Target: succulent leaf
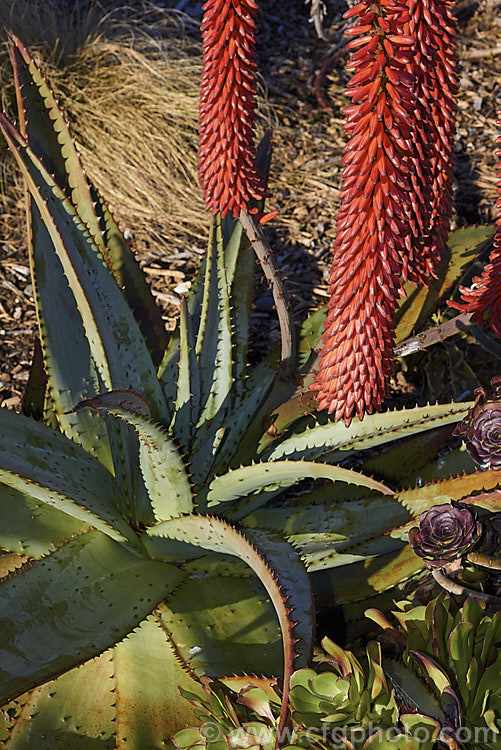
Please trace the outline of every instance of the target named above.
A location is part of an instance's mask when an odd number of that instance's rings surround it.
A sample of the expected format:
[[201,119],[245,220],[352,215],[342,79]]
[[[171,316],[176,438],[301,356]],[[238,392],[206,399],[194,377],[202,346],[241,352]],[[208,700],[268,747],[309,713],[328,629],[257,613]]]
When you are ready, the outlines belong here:
[[103,383],[109,390],[114,387],[136,387],[142,389],[151,404],[153,413],[159,419],[166,413],[166,406],[150,355],[134,318],[121,292],[112,276],[102,271],[104,260],[71,204],[66,199],[43,166],[3,114],[0,118],[0,129],[9,144],[49,233],[78,305],[93,357],[99,370]]
[[225,265],[227,282],[230,287],[232,334],[233,376],[234,384],[233,403],[235,407],[244,396],[246,372],[248,359],[249,325],[253,288],[255,260],[253,250],[241,224],[228,215],[222,222],[223,241],[225,252]]
[[195,341],[190,317],[187,313],[186,304],[183,299],[180,310],[179,333],[179,371],[177,391],[174,414],[170,429],[182,445],[185,452],[189,451],[195,427],[199,420],[200,394],[200,375],[198,363],[195,351]]
[[66,121],[51,91],[27,50],[19,39],[11,34],[11,53],[20,119],[20,131],[35,155],[40,159],[48,172],[54,176],[54,180],[72,202],[82,221],[87,227],[94,241],[102,250],[104,246],[87,179],[81,165],[77,151]]
[[[392,612],[398,623],[397,637],[404,635],[406,646],[399,669],[403,676],[397,683],[411,686],[415,677],[408,682],[407,674],[409,670],[419,673],[419,681],[432,700],[440,703],[442,712],[446,714],[446,722],[427,708],[429,716],[435,716],[444,725],[452,730],[459,729],[475,732],[475,746],[482,750],[493,750],[497,745],[499,730],[496,726],[494,716],[499,718],[501,709],[499,686],[499,651],[501,647],[501,613],[487,614],[485,603],[477,599],[468,600],[462,607],[457,608],[444,593],[422,606],[415,606],[409,601],[397,601],[397,610]],[[385,667],[391,676],[395,666],[393,662]],[[487,728],[494,731],[486,735]]]
[[458,681],[462,682],[466,682],[467,674],[473,655],[473,644],[475,632],[475,627],[473,623],[469,622],[459,622],[452,631],[449,637],[450,656],[455,665],[455,669]]
[[428,689],[414,672],[400,662],[395,660],[385,658],[383,661],[384,670],[390,679],[397,695],[400,699],[404,699],[406,704],[425,713],[429,716],[437,720],[442,724],[446,724],[446,717],[437,696]]
[[[323,639],[322,644],[329,657],[320,654],[318,658],[324,668],[319,672],[309,669],[299,670],[294,673],[291,680],[291,701],[294,720],[306,729],[328,727],[332,730],[338,725],[349,732],[348,728],[357,726],[371,731],[380,726],[394,726],[397,716],[397,708],[391,690],[384,677],[381,668],[381,653],[376,644],[369,644],[366,651],[367,661],[367,668],[362,668],[361,664],[354,655],[341,649],[327,639]],[[374,679],[376,669],[382,679]]]
[[168,436],[166,430],[148,418],[148,407],[140,396],[133,392],[119,390],[97,396],[80,403],[75,408],[89,407],[98,411],[102,410],[125,421],[136,430],[139,440],[139,465],[153,510],[157,522],[164,521],[184,513],[190,513],[193,508],[192,492],[184,464],[177,448]]
[[193,722],[194,712],[188,701],[179,701],[179,686],[198,695],[202,694],[201,686],[181,667],[158,616],[150,616],[113,649],[116,704],[115,709],[115,739],[117,746],[132,750],[141,747],[161,747],[174,731]]
[[[161,622],[176,645],[176,652],[193,674],[215,677],[234,673],[236,664],[241,672],[275,675],[283,673],[283,655],[279,628],[275,613],[258,579],[254,576],[243,576],[239,567],[231,560],[223,574],[196,572],[158,608]],[[185,567],[192,569],[194,562]]]
[[241,399],[237,398],[226,419],[225,432],[217,453],[214,468],[214,475],[227,471],[230,465],[235,466],[256,458],[256,443],[249,439],[249,435],[261,435],[264,429],[263,425],[269,401],[274,389],[274,377],[276,370],[268,362],[257,366],[254,370],[259,370],[260,378],[253,379],[251,374],[246,383],[246,389]]
[[273,572],[279,583],[293,622],[293,632],[296,639],[294,661],[293,665],[295,669],[305,666],[310,660],[314,633],[315,613],[312,595],[311,582],[298,549],[282,538],[280,534],[256,529],[245,529],[245,535],[260,552],[272,568]]
[[[202,258],[193,278],[187,298],[187,314],[191,321],[191,325],[195,338],[199,332],[202,310],[202,302],[204,291],[204,282],[207,271],[207,260],[213,240],[214,217],[210,229],[207,249]],[[158,369],[158,377],[163,386],[164,392],[168,403],[176,401],[178,373],[180,336],[178,327],[171,335],[168,346]]]
[[299,435],[293,435],[280,441],[264,452],[262,459],[271,460],[278,460],[286,457],[300,459],[325,457],[330,461],[339,460],[353,452],[375,447],[379,445],[388,443],[394,440],[446,425],[453,424],[461,419],[463,414],[473,406],[470,402],[411,408],[368,415],[361,421],[354,419],[348,429],[344,424],[331,422],[306,429]]
[[115,222],[95,188],[90,184],[80,163],[79,156],[65,118],[47,84],[24,45],[12,35],[11,40],[11,51],[20,117],[20,130],[35,154],[54,177],[55,181],[71,201],[82,221],[86,226],[114,274],[140,324],[155,362],[159,363],[167,343],[167,338],[160,312],[155,304],[147,283]]
[[[192,283],[187,299],[186,320],[195,338],[203,332],[205,316],[207,312],[207,294],[206,285],[210,270],[208,266],[208,256],[213,257],[216,228],[220,223],[224,250],[224,266],[227,285],[232,299],[231,319],[232,337],[233,373],[235,397],[240,397],[243,392],[247,349],[248,345],[250,301],[252,291],[254,262],[253,253],[240,223],[228,214],[222,221],[219,216],[213,219],[207,253],[203,256]],[[177,381],[178,372],[180,337],[179,326],[172,335],[159,370],[159,377],[164,385],[164,390],[168,399],[176,401],[177,396],[174,386]],[[195,395],[200,389],[199,383]],[[199,421],[196,417],[194,424]]]
[[[233,555],[243,560],[253,569],[265,588],[273,604],[281,627],[284,658],[284,691],[279,727],[283,727],[286,717],[290,677],[293,668],[294,660],[298,653],[305,653],[310,647],[309,643],[299,645],[296,639],[292,636],[293,625],[305,610],[304,601],[309,600],[309,611],[313,612],[308,579],[301,566],[296,570],[301,571],[302,580],[295,579],[293,588],[282,591],[274,570],[273,558],[270,559],[271,568],[244,536],[222,521],[212,517],[194,516],[186,516],[164,522],[146,532],[151,536],[161,535],[184,542],[196,541],[197,545],[211,551]],[[289,547],[292,558],[293,549]]]
[[47,375],[44,366],[43,354],[39,337],[36,337],[34,342],[32,359],[27,382],[24,390],[21,408],[24,415],[32,418],[38,421],[42,421],[44,417],[44,413],[47,388]]
[[[69,286],[61,263],[54,250],[50,236],[34,200],[30,199],[31,208],[28,212],[28,245],[34,292],[45,369],[48,377],[49,396],[53,412],[58,425],[65,434],[99,459],[109,470],[113,471],[113,458],[106,424],[94,414],[88,412],[69,416],[65,414],[74,403],[100,390],[102,380],[93,358],[76,300]],[[57,285],[58,292],[57,305],[54,304],[54,289]]]
[[[406,545],[387,553],[369,557],[334,568],[329,569],[328,560],[322,560],[323,568],[316,572],[313,578],[315,599],[319,606],[324,605],[329,606],[334,599],[340,605],[364,601],[367,608],[367,599],[381,593],[389,590],[423,570],[424,566],[421,560],[415,556],[410,547]],[[333,553],[333,560],[337,559]]]
[[200,686],[181,669],[161,627],[153,616],[149,616],[129,635],[110,650],[31,692],[20,704],[15,715],[15,704],[4,707],[9,713],[8,737],[3,746],[8,750],[26,747],[34,747],[47,750],[64,750],[75,747],[89,747],[98,742],[102,750],[110,750],[118,746],[122,748],[137,748],[148,742],[150,747],[159,747],[177,728],[196,723],[196,716],[188,701],[179,701],[178,685],[196,694],[202,694]]
[[101,741],[103,750],[111,750],[114,732],[114,710],[113,705],[115,698],[113,687],[114,666],[110,652],[106,652],[100,656],[23,696],[20,700],[6,705],[4,708],[9,717],[7,726],[8,734],[3,744],[4,750],[17,750],[28,747],[36,747],[42,750],[63,750],[87,743]]
[[300,480],[308,477],[316,479],[328,479],[334,482],[338,481],[357,484],[380,492],[386,495],[394,494],[392,490],[376,480],[349,469],[334,467],[325,464],[305,461],[271,461],[242,467],[231,471],[212,480],[208,495],[208,507],[215,508],[225,504],[271,485],[285,488],[291,486]]
[[[438,470],[437,461],[432,464],[432,460],[436,459],[437,453],[447,446],[451,438],[453,426],[447,426],[425,432],[392,444],[385,450],[378,455],[369,457],[363,464],[362,470],[366,473],[397,483],[401,486],[413,483],[410,478],[422,475],[432,466],[431,471],[435,477]],[[441,467],[444,463],[449,454],[445,456],[441,455]],[[475,468],[471,464],[471,469]]]
[[[501,482],[501,478],[497,470],[486,470],[444,479],[437,482],[402,490],[396,494],[396,499],[416,518],[422,513],[434,506],[455,501],[461,501],[473,494],[487,490],[494,490],[498,488]],[[409,524],[399,529],[399,534],[405,534],[408,530]],[[495,503],[495,492],[488,503]]]
[[448,237],[447,244],[450,252],[451,258],[445,274],[440,292],[440,297],[442,298],[450,294],[451,290],[461,281],[462,273],[467,265],[469,264],[491,245],[496,230],[495,226],[489,225],[483,225],[479,226],[472,226],[462,227],[450,232]]
[[5,409],[0,410],[0,482],[68,514],[73,518],[100,529],[112,538],[123,541],[134,538],[134,534],[117,511],[115,505],[116,492],[113,477],[99,462],[61,434],[44,425]]
[[12,699],[26,690],[37,686],[100,653],[121,639],[150,612],[166,595],[180,584],[185,574],[176,567],[163,563],[142,559],[97,531],[88,532],[63,544],[41,560],[23,567],[0,583],[0,623],[4,653],[0,666],[0,703]]
[[[222,425],[233,383],[231,339],[231,324],[228,285],[226,277],[221,218],[216,217],[213,233],[213,239],[209,247],[200,325],[196,339],[196,350],[199,360],[201,387],[201,412],[197,429],[197,440],[194,446],[194,451],[206,445],[212,451],[215,432]],[[206,461],[205,450],[202,450]]]
[[94,200],[96,213],[102,229],[104,246],[103,255],[140,327],[155,366],[160,363],[169,341],[163,320],[148,283],[133,253],[104,201],[92,184],[91,191]]
[[70,515],[57,509],[53,506],[39,501],[17,489],[4,485],[0,485],[0,496],[1,517],[0,528],[0,549],[25,555],[31,558],[38,558],[47,553],[63,539],[77,535],[90,527],[91,520],[86,524]]
[[320,344],[323,331],[324,331],[324,322],[326,314],[325,308],[321,308],[309,316],[303,323],[300,330],[298,338],[298,348],[299,364],[300,368],[304,368],[307,364],[314,352]]
[[432,279],[428,287],[415,287],[409,283],[405,285],[406,296],[401,302],[397,313],[396,342],[402,341],[421,329],[440,301],[450,294],[453,287],[459,283],[465,268],[486,246],[492,239],[495,229],[490,226],[472,226],[458,229],[449,233],[443,263],[437,271],[437,277]]
[[300,551],[309,569],[313,570],[344,565],[346,562],[360,560],[401,548],[402,544],[399,538],[393,538],[388,518],[397,528],[409,518],[409,511],[393,498],[377,495],[356,499],[343,499],[342,488],[337,501],[294,507],[262,508],[243,518],[242,523],[245,528],[252,527],[279,531]]

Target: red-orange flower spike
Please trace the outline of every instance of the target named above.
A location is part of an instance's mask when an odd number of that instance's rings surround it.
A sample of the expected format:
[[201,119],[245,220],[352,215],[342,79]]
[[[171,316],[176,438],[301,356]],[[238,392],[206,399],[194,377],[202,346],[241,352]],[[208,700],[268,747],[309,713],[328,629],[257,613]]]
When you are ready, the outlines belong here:
[[214,213],[220,212],[224,217],[231,211],[235,217],[246,207],[249,199],[263,199],[265,191],[256,164],[252,129],[254,121],[255,99],[255,16],[258,8],[255,0],[205,0],[202,28],[203,52],[203,67],[201,87],[199,127],[199,174],[207,208]]
[[[498,159],[498,188],[496,234],[494,240],[494,244],[489,263],[485,268],[481,276],[474,278],[471,288],[461,288],[461,295],[464,303],[449,302],[451,306],[463,312],[471,313],[476,324],[480,326],[489,325],[497,337],[501,337],[501,149],[496,152]],[[501,129],[501,109],[498,113],[498,125]],[[496,138],[497,143],[501,146],[501,135]]]
[[451,9],[453,4],[447,0],[408,0],[410,17],[407,32],[415,39],[410,63],[406,68],[415,81],[416,94],[413,183],[417,209],[416,219],[420,227],[420,235],[417,239],[413,262],[410,269],[410,279],[426,282],[427,277],[434,274],[441,263],[447,240],[452,201],[453,153],[457,84],[456,76],[457,60],[454,38],[455,32],[455,19]]
[[[346,92],[353,102],[345,111],[348,116],[345,128],[350,137],[344,151],[340,209],[337,218],[337,234],[333,249],[333,262],[330,279],[330,296],[320,364],[313,390],[318,391],[318,405],[349,424],[355,414],[360,418],[380,407],[385,396],[387,381],[393,366],[394,315],[402,279],[420,280],[435,267],[435,259],[423,258],[423,233],[431,233],[431,218],[434,214],[431,166],[420,173],[417,168],[423,158],[417,144],[424,144],[428,157],[436,152],[434,136],[427,133],[427,124],[416,118],[416,112],[424,112],[418,101],[427,85],[420,64],[412,59],[423,42],[429,43],[428,65],[432,67],[440,56],[431,34],[411,23],[410,0],[401,4],[396,0],[360,3],[346,13],[345,17],[358,16],[358,25],[349,31],[348,47],[354,50],[349,65],[356,70]],[[424,7],[434,0],[414,0]],[[444,128],[441,120],[436,126],[442,137]],[[419,140],[416,135],[421,127],[424,134]]]

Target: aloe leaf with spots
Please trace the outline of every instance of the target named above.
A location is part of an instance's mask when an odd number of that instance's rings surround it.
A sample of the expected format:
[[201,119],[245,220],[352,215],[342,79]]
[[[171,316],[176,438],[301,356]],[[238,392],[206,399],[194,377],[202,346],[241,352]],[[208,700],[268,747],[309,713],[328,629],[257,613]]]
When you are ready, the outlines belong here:
[[[345,602],[359,601],[367,592],[385,591],[416,570],[391,567],[391,556],[403,552],[398,528],[419,514],[403,493],[394,495],[385,482],[337,463],[352,455],[458,422],[471,404],[424,407],[375,416],[351,425],[304,424],[304,407],[295,395],[299,378],[307,372],[309,344],[319,333],[316,319],[302,327],[295,372],[284,380],[273,353],[246,374],[254,259],[251,245],[237,220],[214,218],[206,253],[182,312],[178,330],[165,345],[165,334],[158,335],[159,315],[140,270],[105,205],[83,171],[64,118],[26,49],[14,38],[12,49],[20,113],[18,130],[2,115],[0,126],[28,186],[29,253],[46,386],[41,422],[2,409],[0,437],[0,618],[3,640],[0,668],[0,702],[14,701],[4,739],[6,748],[93,746],[158,747],[193,715],[175,686],[199,693],[196,676],[255,672],[282,677],[284,685],[280,724],[284,724],[291,669],[306,666],[312,644],[314,609],[307,568],[329,574],[330,597],[338,594],[354,569],[354,585]],[[324,487],[288,497],[284,494],[303,479],[328,481]],[[277,409],[289,404],[283,434],[269,429]],[[367,519],[362,534],[355,534],[350,506]],[[97,695],[104,710],[96,717]],[[82,698],[81,684],[92,685]]]

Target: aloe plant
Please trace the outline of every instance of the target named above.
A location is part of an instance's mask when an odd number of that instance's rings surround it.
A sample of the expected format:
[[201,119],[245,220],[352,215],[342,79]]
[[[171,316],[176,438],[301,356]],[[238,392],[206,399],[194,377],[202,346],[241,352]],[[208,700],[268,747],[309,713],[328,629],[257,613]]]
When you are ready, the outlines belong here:
[[[393,442],[405,437],[443,446],[446,433],[473,406],[469,403],[427,406],[354,420],[349,428],[310,415],[302,402],[298,383],[311,377],[311,353],[320,336],[320,315],[305,323],[286,378],[274,353],[247,372],[247,353],[254,256],[240,221],[215,216],[203,261],[181,312],[178,329],[168,342],[148,286],[101,196],[83,171],[64,116],[25,48],[14,38],[12,52],[19,109],[18,129],[1,115],[0,126],[28,187],[29,252],[42,356],[35,361],[25,416],[0,409],[0,619],[3,641],[0,665],[0,702],[4,704],[2,738],[7,749],[39,747],[160,747],[171,732],[195,719],[190,704],[179,695],[178,685],[200,696],[199,675],[256,672],[282,677],[284,687],[278,726],[285,724],[291,671],[307,664],[312,646],[313,612],[310,570],[319,603],[337,598],[348,620],[356,618],[367,597],[386,592],[424,567],[407,545],[407,530],[440,493],[453,501],[500,485],[492,470],[449,479],[436,486],[406,489],[416,471],[434,471],[431,452],[416,456],[402,473],[388,473]],[[365,461],[368,473],[338,465],[370,448],[385,451]],[[325,486],[288,496],[286,491],[302,479],[330,480]]]

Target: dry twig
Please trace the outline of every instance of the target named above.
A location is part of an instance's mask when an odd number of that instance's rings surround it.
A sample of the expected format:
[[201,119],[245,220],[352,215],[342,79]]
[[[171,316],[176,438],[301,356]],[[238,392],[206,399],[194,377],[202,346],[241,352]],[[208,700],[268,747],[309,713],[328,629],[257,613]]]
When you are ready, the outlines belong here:
[[461,314],[442,324],[429,329],[398,344],[394,349],[394,353],[395,357],[404,357],[424,349],[436,343],[440,343],[449,337],[461,331],[465,331],[471,325],[471,315],[467,314]]
[[245,211],[241,211],[239,219],[256,254],[271,288],[280,325],[282,346],[281,351],[281,363],[284,370],[294,361],[296,351],[295,332],[293,318],[286,291],[281,278],[280,272],[276,264],[273,252],[266,240],[262,229],[254,217]]

